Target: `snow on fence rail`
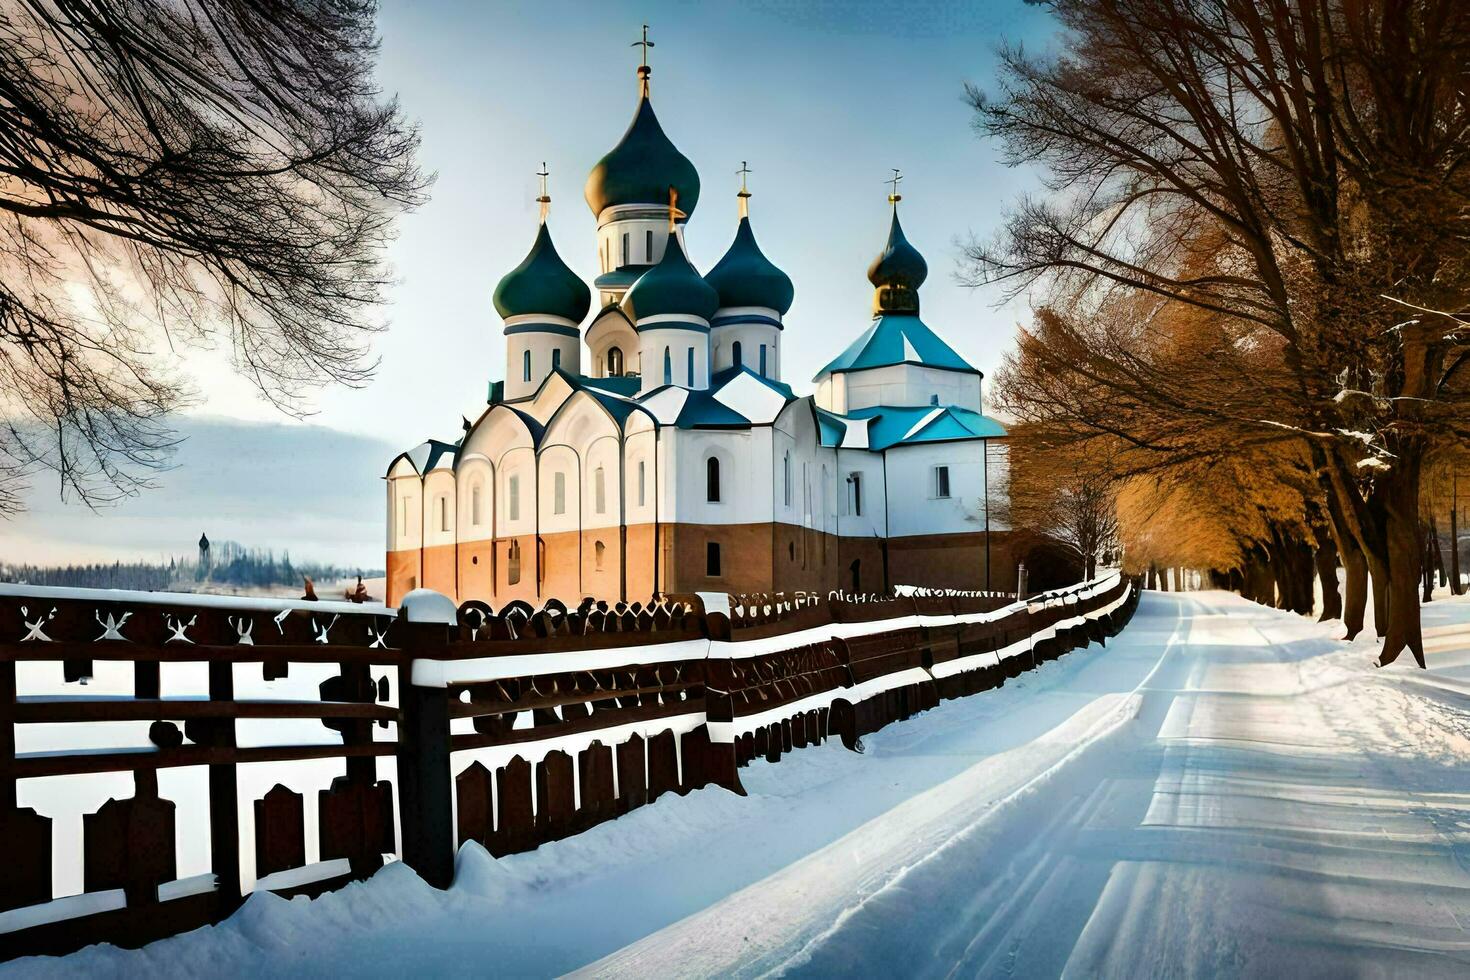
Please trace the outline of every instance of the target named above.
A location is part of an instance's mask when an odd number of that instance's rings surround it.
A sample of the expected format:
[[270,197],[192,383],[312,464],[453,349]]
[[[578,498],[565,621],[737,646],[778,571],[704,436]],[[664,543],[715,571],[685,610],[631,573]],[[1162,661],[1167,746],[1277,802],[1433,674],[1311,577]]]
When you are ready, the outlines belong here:
[[370,874],[397,853],[434,886],[449,886],[457,845],[473,838],[500,856],[573,834],[667,794],[715,784],[742,794],[738,769],[758,755],[770,759],[834,736],[856,749],[861,736],[941,701],[998,686],[1027,668],[1121,629],[1137,601],[1136,583],[1116,575],[1018,602],[991,595],[820,596],[812,593],[666,596],[651,604],[509,605],[500,610],[423,591],[412,593],[400,608],[88,590],[0,588],[0,831],[7,873],[0,877],[0,957],[66,951],[97,940],[132,946],[224,918],[251,889],[312,895]]

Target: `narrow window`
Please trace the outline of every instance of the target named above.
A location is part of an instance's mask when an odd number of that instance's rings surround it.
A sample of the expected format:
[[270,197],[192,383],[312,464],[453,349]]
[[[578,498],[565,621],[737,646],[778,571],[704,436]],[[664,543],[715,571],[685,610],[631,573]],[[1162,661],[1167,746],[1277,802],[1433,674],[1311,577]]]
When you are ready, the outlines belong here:
[[449,532],[450,528],[448,508],[448,500],[447,495],[440,495],[437,499],[441,532]]
[[623,353],[619,347],[610,347],[607,353],[607,371],[609,376],[614,377],[620,377],[624,374],[623,357]]
[[481,510],[481,485],[477,483],[473,485],[471,492],[471,525],[478,526],[482,523]]
[[688,387],[694,387],[695,373],[695,349],[692,347],[687,349],[687,365]]
[[663,353],[663,384],[668,385],[672,383],[671,349],[667,346]]
[[531,352],[528,350],[523,352],[523,382],[530,382],[532,377],[531,358]]
[[761,344],[759,347],[759,372],[762,377],[768,376],[767,361],[767,345]]
[[792,472],[790,451],[784,453],[783,462],[783,497],[785,506],[789,508],[792,504]]
[[594,548],[594,554],[595,570],[602,571],[604,566],[605,544],[601,541],[596,541]]
[[625,266],[629,263],[629,237],[628,233],[623,233],[621,240],[621,252],[622,260],[621,264]]
[[850,475],[850,481],[852,489],[852,513],[856,516],[862,516],[862,479],[860,473],[854,473]]
[[606,509],[605,490],[605,473],[604,468],[599,466],[594,470],[594,485],[595,513],[604,514]]
[[720,545],[716,542],[707,542],[707,576],[712,577],[717,577],[721,575],[721,562]]
[[950,480],[949,467],[947,466],[937,466],[935,469],[935,496],[939,498],[946,498],[950,497]]
[[645,501],[645,488],[646,484],[645,477],[645,461],[641,460],[638,463],[638,495],[637,500],[640,507],[644,505]]
[[743,366],[742,345],[740,341],[735,341],[732,345],[732,358],[733,366],[739,367]]
[[521,576],[521,551],[518,541],[512,540],[508,546],[507,579],[509,585],[514,585],[519,583]]
[[647,263],[652,264],[654,260],[653,255],[653,231],[648,229],[645,233],[645,251]]
[[400,531],[400,535],[406,538],[410,536],[409,525],[409,498],[405,496],[401,498]]
[[508,499],[509,519],[513,521],[518,520],[520,516],[519,497],[519,476],[510,476],[508,482]]
[[707,502],[717,502],[721,501],[720,484],[720,464],[718,458],[712,456],[707,461]]
[[551,363],[553,371],[559,369],[561,361],[561,357],[562,351],[559,349],[553,349]]
[[565,514],[565,473],[556,471],[553,478],[553,512],[557,515]]

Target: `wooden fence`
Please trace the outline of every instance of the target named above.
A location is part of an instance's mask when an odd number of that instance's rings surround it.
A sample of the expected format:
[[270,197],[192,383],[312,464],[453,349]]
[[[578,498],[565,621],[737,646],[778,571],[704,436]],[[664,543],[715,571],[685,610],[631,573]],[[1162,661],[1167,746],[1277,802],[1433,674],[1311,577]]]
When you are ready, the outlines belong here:
[[[1019,602],[995,596],[921,593],[904,597],[705,594],[667,597],[647,606],[512,604],[499,611],[420,590],[398,610],[353,604],[0,586],[0,831],[7,874],[0,878],[0,958],[39,952],[61,953],[98,940],[133,946],[224,918],[253,890],[311,895],[369,875],[396,854],[437,888],[450,885],[457,846],[473,838],[500,856],[573,834],[659,798],[715,783],[741,794],[739,768],[835,737],[856,750],[863,735],[948,699],[998,686],[1024,669],[1122,629],[1138,599],[1134,582],[1115,576]],[[130,779],[132,793],[80,811],[81,830],[44,813],[94,779]],[[208,840],[192,857],[195,873],[180,876],[179,845],[190,835]],[[160,777],[181,788],[160,794]]]

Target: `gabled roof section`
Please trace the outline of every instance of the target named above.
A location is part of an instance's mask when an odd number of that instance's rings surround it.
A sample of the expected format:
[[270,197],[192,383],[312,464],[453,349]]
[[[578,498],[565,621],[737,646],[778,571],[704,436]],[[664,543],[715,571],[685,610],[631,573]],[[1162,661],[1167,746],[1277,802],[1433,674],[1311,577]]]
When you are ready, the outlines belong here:
[[813,405],[813,410],[816,416],[822,446],[827,447],[866,449],[870,448],[868,428],[870,420],[866,418],[852,418],[840,416]]
[[851,411],[846,418],[868,420],[869,447],[879,451],[898,445],[1006,437],[1007,432],[1002,424],[978,412],[954,406],[928,406],[910,407],[877,406]]
[[863,370],[901,364],[915,364],[933,368],[979,374],[977,370],[932,331],[916,314],[885,314],[875,318],[871,326],[840,355],[821,370],[814,380],[818,380],[830,374]]

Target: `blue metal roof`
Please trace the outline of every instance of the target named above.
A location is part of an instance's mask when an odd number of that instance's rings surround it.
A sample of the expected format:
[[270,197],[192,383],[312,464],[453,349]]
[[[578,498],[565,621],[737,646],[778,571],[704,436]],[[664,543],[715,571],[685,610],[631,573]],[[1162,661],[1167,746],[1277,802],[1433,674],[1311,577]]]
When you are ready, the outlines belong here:
[[876,317],[871,326],[840,355],[821,370],[814,380],[832,373],[855,371],[907,363],[942,369],[979,374],[977,370],[932,331],[916,314],[890,314]]
[[785,383],[760,374],[746,365],[740,365],[723,369],[714,373],[711,377],[711,390],[718,390],[730,381],[740,374],[747,374],[757,379],[761,383],[784,396],[788,402],[797,397],[791,387]]
[[814,408],[819,430],[819,443],[825,447],[841,446],[847,432],[847,428],[841,417],[820,408]]
[[875,406],[848,412],[847,418],[870,419],[868,437],[869,449],[882,450],[897,445],[1003,437],[1008,433],[998,421],[971,410],[954,406]]

